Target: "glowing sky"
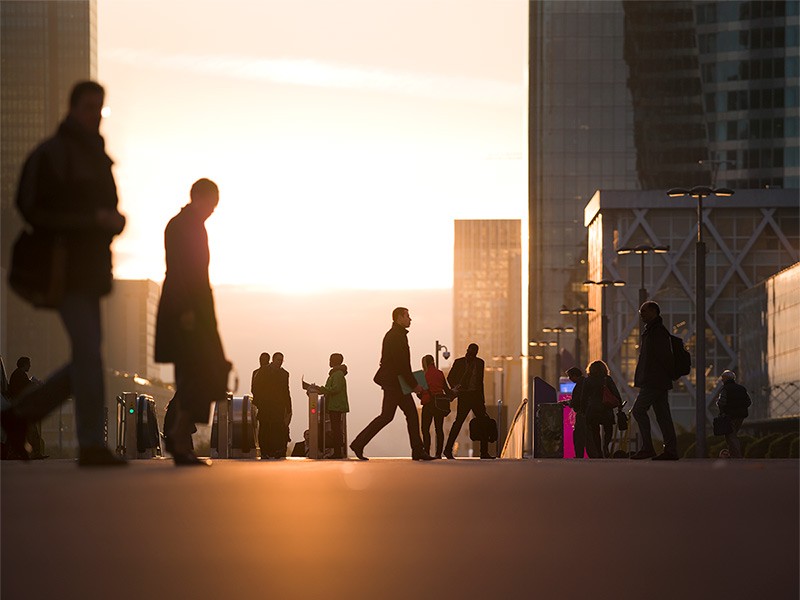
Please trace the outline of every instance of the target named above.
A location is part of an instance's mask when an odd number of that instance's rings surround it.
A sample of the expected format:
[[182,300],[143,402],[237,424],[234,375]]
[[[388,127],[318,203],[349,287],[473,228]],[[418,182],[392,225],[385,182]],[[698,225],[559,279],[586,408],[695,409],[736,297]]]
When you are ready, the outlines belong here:
[[115,173],[128,226],[115,248],[117,278],[163,278],[163,227],[187,200],[192,181],[209,176],[221,186],[221,206],[208,223],[212,253],[211,278],[216,283],[257,285],[282,291],[321,289],[449,288],[452,284],[453,218],[525,218],[527,191],[525,158],[526,122],[527,1],[521,0],[365,0],[219,0],[98,0],[98,79],[107,87],[110,115],[101,128],[117,164]]

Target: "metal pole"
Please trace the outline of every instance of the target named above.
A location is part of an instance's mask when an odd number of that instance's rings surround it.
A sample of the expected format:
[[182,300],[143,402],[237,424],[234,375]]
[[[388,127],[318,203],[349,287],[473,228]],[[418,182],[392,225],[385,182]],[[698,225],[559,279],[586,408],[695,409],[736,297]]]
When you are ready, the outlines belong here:
[[608,362],[608,314],[606,299],[606,285],[601,285],[601,325],[602,329],[601,334],[601,349],[603,361]]
[[438,370],[439,367],[439,348],[440,348],[438,339],[437,341],[436,339],[435,352],[435,365]]
[[556,369],[556,375],[557,383],[559,382],[562,375],[561,368],[560,341],[560,330],[556,331],[557,343],[556,357],[555,361]]
[[705,389],[705,330],[706,326],[705,283],[705,255],[706,249],[702,237],[702,195],[698,195],[697,202],[698,224],[698,236],[696,248],[696,385],[696,458],[705,458],[707,454],[706,445],[706,412]]

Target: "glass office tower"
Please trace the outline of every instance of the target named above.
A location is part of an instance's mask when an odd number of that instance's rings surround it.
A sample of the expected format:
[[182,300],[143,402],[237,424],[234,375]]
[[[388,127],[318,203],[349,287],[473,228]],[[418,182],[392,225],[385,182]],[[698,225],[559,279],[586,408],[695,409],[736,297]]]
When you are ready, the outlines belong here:
[[51,312],[35,311],[8,291],[7,274],[11,246],[23,224],[14,205],[15,192],[22,164],[29,152],[46,137],[54,133],[58,124],[66,113],[70,90],[76,81],[95,78],[97,69],[96,0],[30,1],[3,0],[0,4],[0,150],[2,156],[0,179],[0,273],[3,283],[0,287],[0,352],[11,364],[21,354],[31,356],[36,362],[37,373],[43,374],[60,365],[68,354],[65,337],[57,318]]
[[587,235],[582,212],[596,190],[654,190],[707,184],[745,189],[798,187],[798,1],[652,2],[612,0],[561,2],[550,0],[530,1],[529,90],[529,273],[528,338],[537,339],[542,327],[561,324],[560,306],[587,306],[588,299],[582,283],[587,277]]

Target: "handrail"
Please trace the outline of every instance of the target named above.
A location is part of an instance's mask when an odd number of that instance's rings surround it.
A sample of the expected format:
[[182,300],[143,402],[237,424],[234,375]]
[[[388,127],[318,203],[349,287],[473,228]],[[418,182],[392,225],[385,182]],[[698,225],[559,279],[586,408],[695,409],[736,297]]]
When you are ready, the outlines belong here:
[[[503,458],[524,458],[524,449],[525,431],[527,428],[527,421],[528,399],[524,397],[512,420],[507,433],[500,456]],[[509,456],[512,451],[511,445],[516,445],[516,440],[521,436],[518,452],[514,452],[515,456]],[[517,427],[522,426],[522,435],[518,436]]]

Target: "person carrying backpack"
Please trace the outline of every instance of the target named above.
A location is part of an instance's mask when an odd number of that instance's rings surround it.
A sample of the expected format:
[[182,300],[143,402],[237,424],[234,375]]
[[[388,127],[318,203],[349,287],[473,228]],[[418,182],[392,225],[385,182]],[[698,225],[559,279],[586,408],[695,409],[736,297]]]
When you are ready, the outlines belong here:
[[[633,416],[638,424],[642,439],[642,448],[630,457],[635,460],[652,458],[654,460],[678,460],[677,447],[677,439],[668,400],[668,391],[672,389],[674,362],[671,336],[661,318],[659,305],[652,301],[646,301],[640,308],[639,313],[645,324],[643,328],[638,360],[634,377],[634,386],[640,390],[632,410]],[[652,407],[664,441],[664,451],[656,456],[651,434],[651,425],[648,411]]]

